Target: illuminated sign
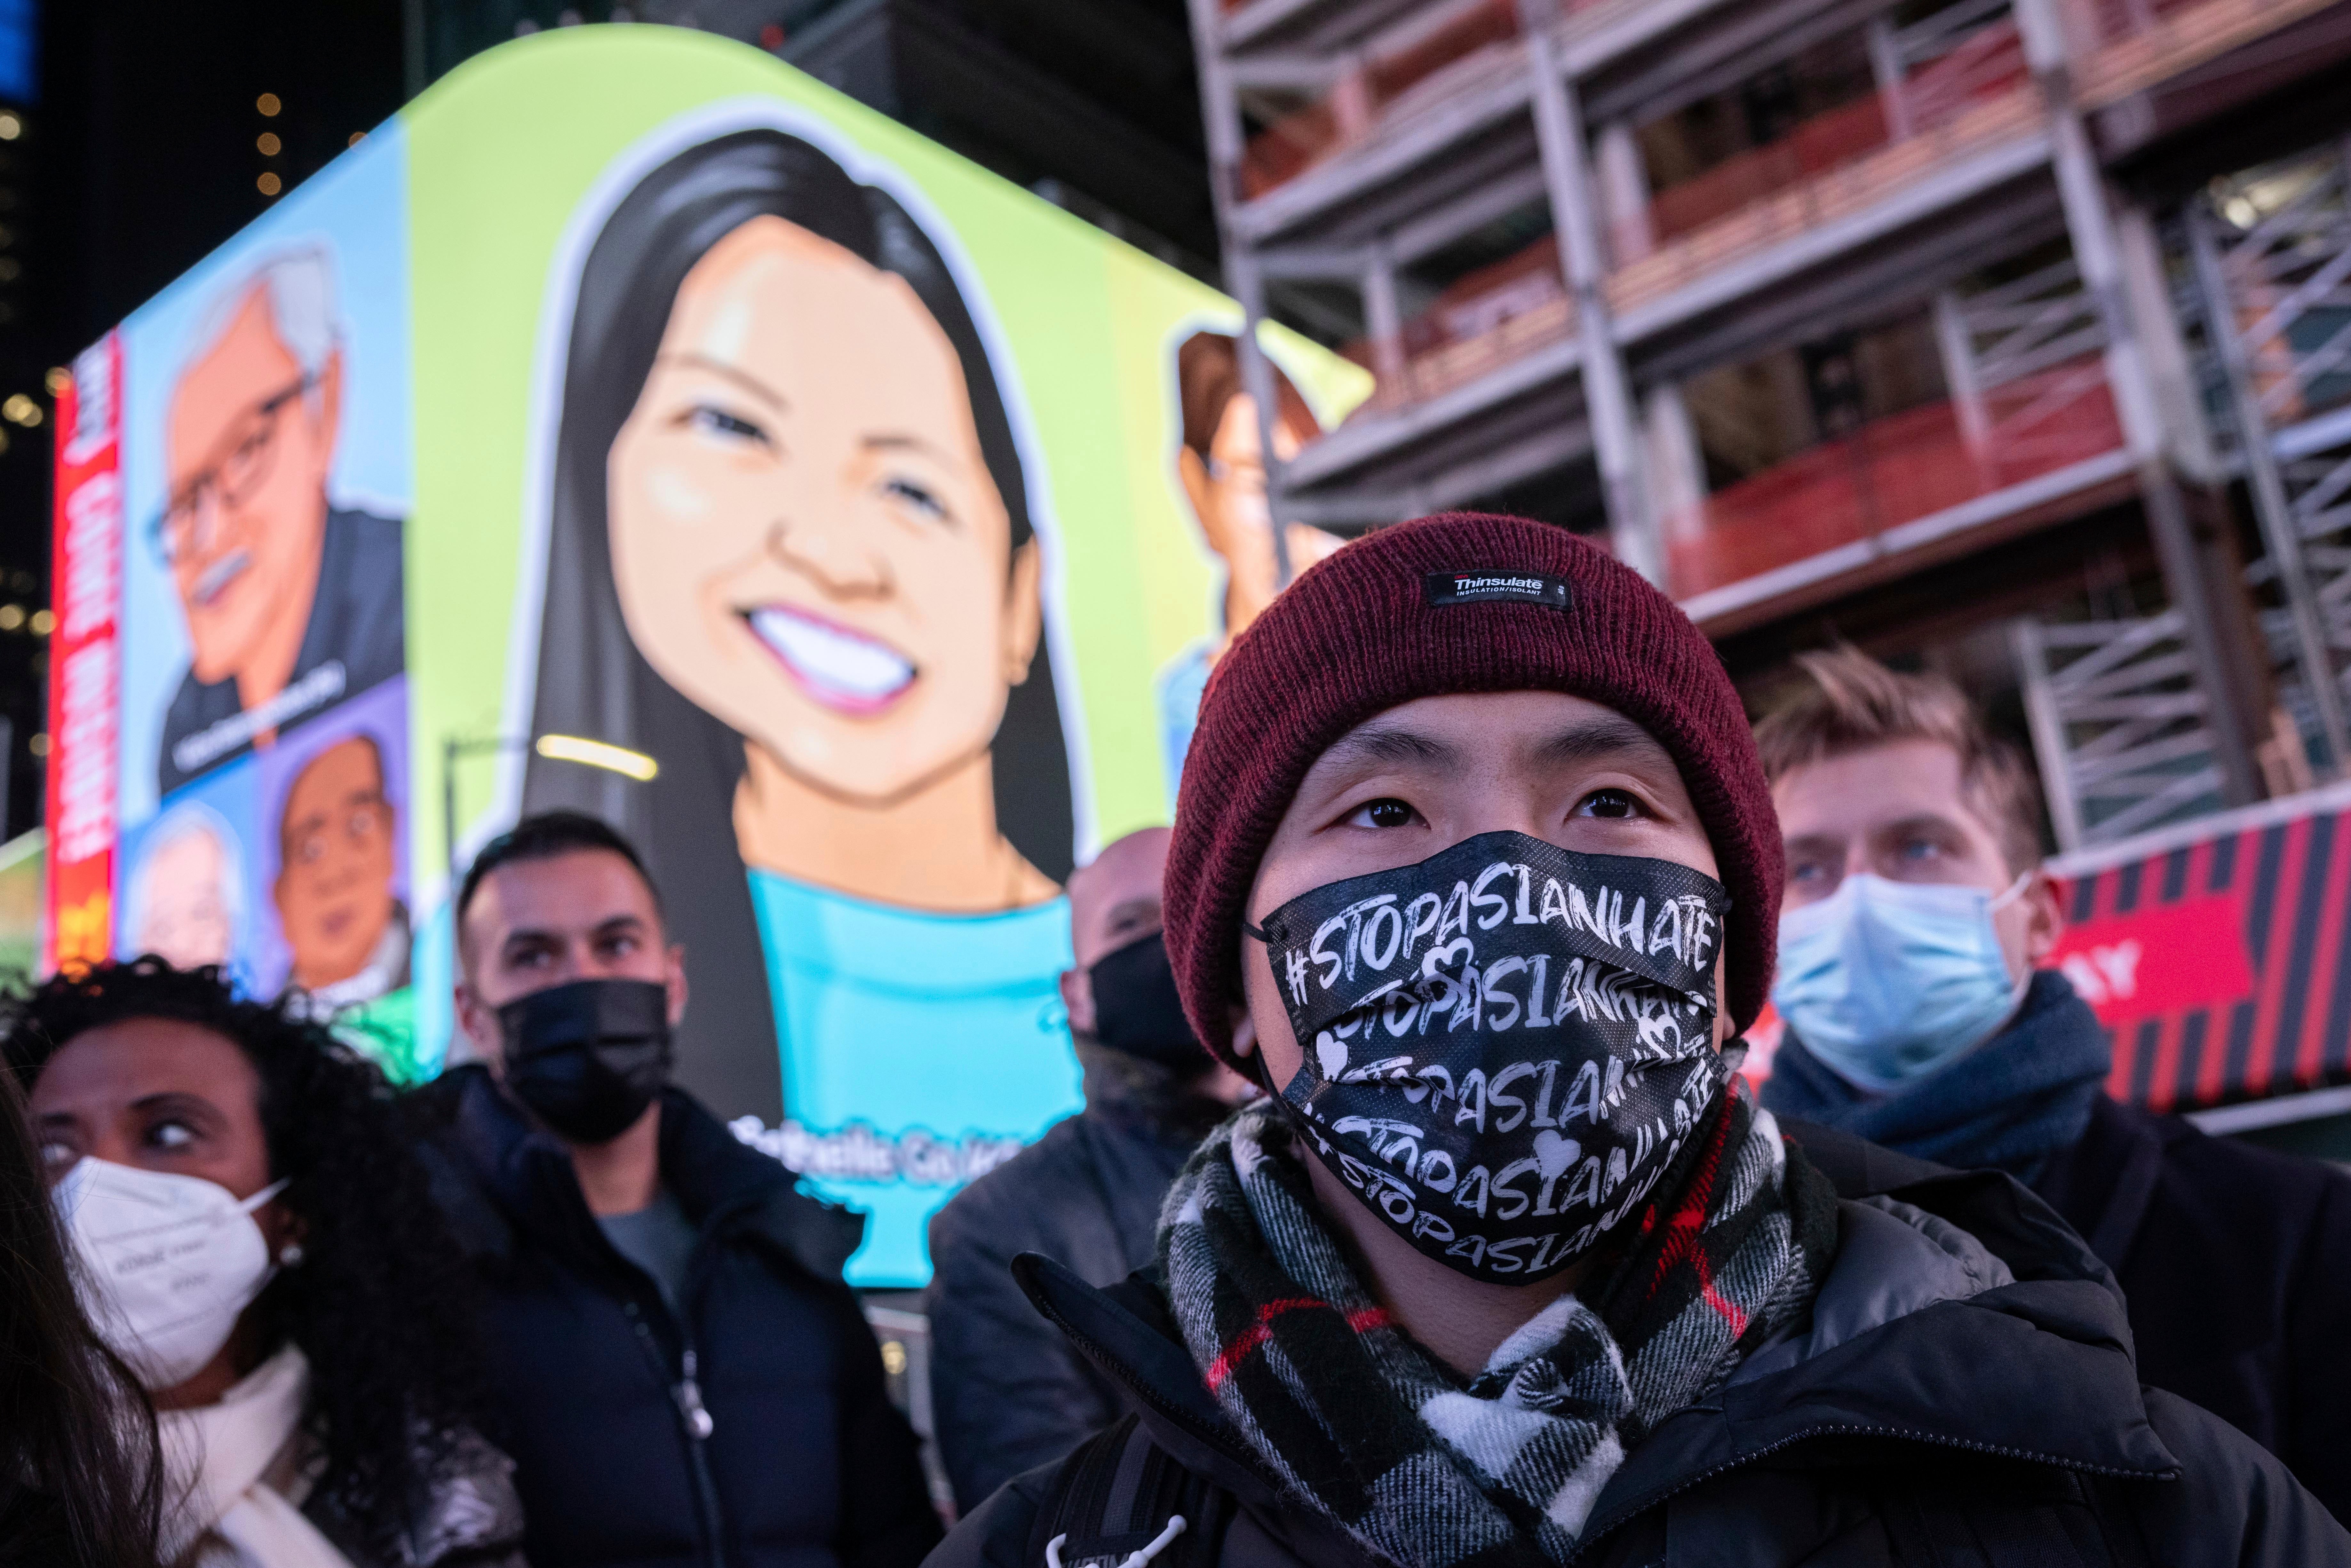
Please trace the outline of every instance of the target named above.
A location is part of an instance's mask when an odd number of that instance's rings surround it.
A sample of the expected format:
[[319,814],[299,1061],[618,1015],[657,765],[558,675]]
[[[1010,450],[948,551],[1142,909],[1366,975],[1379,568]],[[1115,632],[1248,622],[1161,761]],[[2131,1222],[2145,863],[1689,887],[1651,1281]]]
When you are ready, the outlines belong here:
[[[400,1075],[425,1076],[467,1048],[451,1021],[450,870],[525,812],[572,805],[610,819],[647,852],[687,958],[680,1079],[747,1137],[873,1218],[851,1277],[862,1285],[921,1284],[927,1215],[1078,1104],[1078,1076],[1056,982],[1071,956],[1063,878],[1102,841],[1166,818],[1201,692],[1221,648],[1275,593],[1257,412],[1242,390],[1231,302],[754,50],[683,29],[582,26],[517,41],[469,62],[141,309],[77,364],[59,466],[58,582],[89,585],[89,615],[65,601],[57,643],[52,882],[58,958],[156,951],[348,1019]],[[1370,378],[1311,344],[1272,332],[1280,448],[1343,416]],[[1287,545],[1301,568],[1338,541],[1298,527]]]

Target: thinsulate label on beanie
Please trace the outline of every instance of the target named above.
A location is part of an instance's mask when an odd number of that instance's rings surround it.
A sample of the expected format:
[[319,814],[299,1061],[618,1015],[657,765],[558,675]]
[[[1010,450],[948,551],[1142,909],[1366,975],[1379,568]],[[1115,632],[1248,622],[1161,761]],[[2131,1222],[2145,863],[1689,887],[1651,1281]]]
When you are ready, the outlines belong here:
[[1565,612],[1572,603],[1570,586],[1563,579],[1535,573],[1498,569],[1426,573],[1424,578],[1426,601],[1431,608],[1493,602],[1525,602]]

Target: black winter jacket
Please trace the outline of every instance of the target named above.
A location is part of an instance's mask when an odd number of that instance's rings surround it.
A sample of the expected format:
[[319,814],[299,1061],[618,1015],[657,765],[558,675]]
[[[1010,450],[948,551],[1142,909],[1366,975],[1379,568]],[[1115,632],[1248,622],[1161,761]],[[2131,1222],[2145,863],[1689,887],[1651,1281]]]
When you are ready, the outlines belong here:
[[740,1142],[697,1103],[675,1089],[664,1092],[660,1134],[662,1181],[701,1233],[681,1294],[683,1322],[667,1309],[653,1281],[610,1245],[587,1207],[565,1147],[528,1123],[479,1065],[457,1069],[423,1093],[435,1189],[483,1284],[494,1393],[527,1517],[526,1555],[539,1568],[910,1568],[939,1537],[910,1427],[887,1399],[878,1345],[840,1270],[861,1234],[862,1221],[801,1193],[789,1170]]
[[[1723,1568],[2136,1563],[2246,1568],[2351,1564],[2351,1540],[2270,1455],[2205,1411],[2137,1384],[2121,1300],[2110,1275],[2043,1204],[2002,1174],[1947,1172],[1829,1131],[1785,1124],[1840,1189],[1839,1249],[1808,1317],[1751,1354],[1720,1392],[1668,1418],[1625,1459],[1595,1502],[1577,1562],[1618,1568],[1667,1563]],[[1207,1485],[1203,1531],[1165,1554],[1159,1568],[1364,1568],[1371,1560],[1348,1536],[1279,1496],[1206,1389],[1149,1277],[1096,1291],[1044,1260],[1026,1258],[1020,1270],[1040,1309],[1130,1392],[1149,1445],[1113,1489],[1111,1511],[1155,1488],[1167,1459]],[[1040,1501],[1058,1495],[1050,1466],[1017,1479],[956,1527],[925,1568],[1038,1568],[1048,1560]],[[1139,1542],[1164,1521],[1118,1517]]]
[[2209,1136],[2180,1118],[2157,1115],[2100,1096],[2080,1142],[2054,1156],[2033,1186],[2114,1270],[2127,1299],[2141,1378],[2219,1414],[2277,1455],[2338,1520],[2351,1524],[2351,1177],[2335,1166]]
[[1091,1109],[1054,1125],[1038,1142],[959,1193],[932,1219],[928,1232],[935,1273],[926,1299],[933,1339],[931,1386],[935,1439],[960,1510],[974,1509],[1010,1477],[1061,1457],[1123,1412],[1116,1386],[1032,1307],[1012,1275],[1011,1261],[1026,1251],[1050,1257],[1092,1286],[1113,1285],[1152,1260],[1160,1203],[1197,1139],[1196,1129],[1169,1127],[1146,1117]]

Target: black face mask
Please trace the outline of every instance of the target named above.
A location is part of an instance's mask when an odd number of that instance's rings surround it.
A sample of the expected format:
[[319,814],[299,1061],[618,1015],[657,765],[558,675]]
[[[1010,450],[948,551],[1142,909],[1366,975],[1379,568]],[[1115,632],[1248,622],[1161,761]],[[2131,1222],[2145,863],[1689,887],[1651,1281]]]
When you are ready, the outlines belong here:
[[1687,866],[1655,859],[1578,854],[1514,831],[1473,837],[1421,863],[1322,886],[1275,909],[1261,932],[1304,1061],[1280,1095],[1318,1155],[1365,1207],[1424,1253],[1470,1278],[1522,1282],[1553,1274],[1591,1249],[1646,1197],[1719,1094],[1727,1074],[1714,1046],[1714,966],[1729,897],[1720,884]]
[[1095,1037],[1103,1046],[1160,1064],[1186,1076],[1196,1076],[1213,1065],[1213,1060],[1195,1038],[1182,1006],[1163,935],[1155,933],[1103,956],[1088,971],[1096,1015]]
[[632,1125],[667,1080],[673,1058],[665,987],[642,980],[599,978],[570,982],[530,994],[496,1010],[504,1040],[505,1084],[509,1092],[551,1131],[570,1144],[593,1145],[607,1142]]

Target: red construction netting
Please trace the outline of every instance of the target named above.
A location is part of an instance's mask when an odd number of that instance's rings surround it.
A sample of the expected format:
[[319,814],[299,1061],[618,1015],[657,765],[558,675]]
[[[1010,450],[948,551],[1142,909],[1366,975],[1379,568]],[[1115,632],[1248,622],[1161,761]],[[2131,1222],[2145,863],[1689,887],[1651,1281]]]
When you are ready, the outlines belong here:
[[1380,118],[1395,109],[1410,91],[1457,63],[1507,43],[1520,36],[1516,0],[1482,0],[1432,33],[1390,53],[1367,57],[1345,73],[1330,93],[1309,107],[1281,120],[1249,141],[1242,160],[1241,181],[1245,195],[1252,199],[1288,181],[1368,132]]
[[2066,0],[2065,12],[2069,26],[2074,31],[2076,43],[2095,47],[2118,41],[2151,29],[2161,17],[2193,7],[2202,0]]
[[1377,346],[1362,340],[1344,348],[1345,355],[1380,375],[1384,360],[1389,367],[1365,407],[1381,411],[1431,397],[1572,333],[1573,312],[1562,281],[1556,236],[1547,235],[1520,251],[1457,279],[1405,327],[1396,344]]
[[[1873,94],[1802,122],[1783,138],[1733,157],[1690,180],[1658,193],[1650,204],[1650,229],[1655,243],[1671,240],[1885,146],[1894,138],[1886,95]],[[2013,21],[2004,21],[1974,34],[1955,49],[1909,76],[1903,88],[1903,106],[1911,133],[1928,131],[2014,87],[2027,73],[2020,36]]]
[[2099,359],[2092,355],[1995,388],[1985,395],[1986,437],[1980,452],[1970,448],[1957,405],[1945,401],[1873,420],[1851,436],[1822,444],[1711,495],[1699,507],[1667,523],[1668,570],[1674,595],[1684,599],[1803,560],[2120,447],[2122,434]]

